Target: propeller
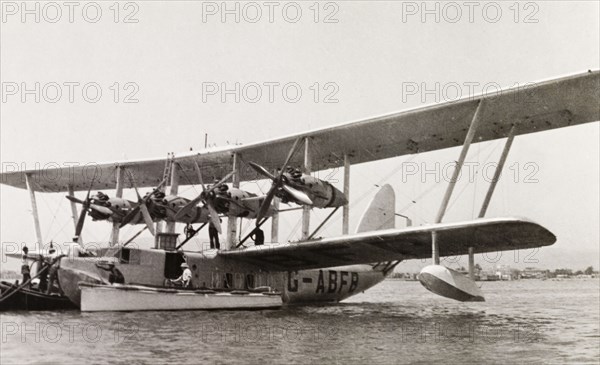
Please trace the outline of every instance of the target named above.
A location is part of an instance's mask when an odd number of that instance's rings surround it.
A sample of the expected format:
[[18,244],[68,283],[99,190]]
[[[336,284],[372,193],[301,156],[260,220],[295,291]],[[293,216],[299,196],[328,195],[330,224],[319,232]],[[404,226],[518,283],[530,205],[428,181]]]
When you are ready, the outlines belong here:
[[233,171],[228,174],[218,182],[207,189],[203,181],[201,170],[196,161],[194,161],[195,169],[202,187],[202,192],[177,212],[174,219],[180,219],[191,212],[194,207],[201,201],[204,201],[205,205],[209,211],[209,217],[212,225],[216,228],[219,233],[222,233],[221,225],[217,210],[214,206],[214,194],[210,194],[231,177],[234,173]]
[[262,218],[266,216],[274,197],[278,190],[282,188],[291,195],[298,201],[302,202],[302,203],[311,205],[313,203],[306,194],[286,185],[284,179],[284,175],[285,169],[294,154],[301,139],[299,138],[295,140],[295,141],[287,156],[278,176],[275,176],[268,171],[263,167],[253,162],[249,162],[250,166],[261,175],[265,176],[273,181],[273,183],[262,204],[257,215],[256,224],[258,225]]
[[313,205],[313,202],[308,195],[304,192],[284,184],[283,189],[289,194],[294,197],[294,199],[306,205]]
[[120,226],[122,228],[133,220],[137,215],[140,211],[148,229],[152,235],[155,235],[155,232],[152,218],[149,212],[147,204],[154,195],[158,193],[166,182],[166,179],[163,179],[159,185],[151,192],[142,198],[140,194],[134,181],[132,173],[128,169],[128,174],[130,182],[134,189],[138,198],[138,205],[134,208],[126,215],[122,219]]

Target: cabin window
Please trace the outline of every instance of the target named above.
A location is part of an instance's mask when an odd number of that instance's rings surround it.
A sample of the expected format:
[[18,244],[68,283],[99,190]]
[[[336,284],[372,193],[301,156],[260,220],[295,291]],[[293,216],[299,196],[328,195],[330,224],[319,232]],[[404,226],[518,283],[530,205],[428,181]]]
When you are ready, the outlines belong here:
[[265,273],[260,273],[258,274],[257,275],[256,284],[257,288],[259,286],[272,286],[270,285],[271,281],[271,277],[269,274]]
[[251,289],[255,288],[254,279],[254,275],[252,274],[247,274],[246,277],[246,289]]
[[234,285],[233,282],[233,274],[231,273],[226,273],[224,278],[223,287],[226,289],[232,289]]
[[121,251],[120,259],[120,263],[124,264],[128,264],[129,263],[130,251],[129,249],[123,248]]
[[123,264],[140,264],[140,254],[139,250],[124,248],[121,250],[120,259],[120,263]]
[[245,284],[245,278],[243,273],[235,273],[234,283],[233,287],[236,289],[243,289]]
[[220,282],[221,284],[220,277],[220,273],[218,272],[212,272],[211,288],[220,288]]

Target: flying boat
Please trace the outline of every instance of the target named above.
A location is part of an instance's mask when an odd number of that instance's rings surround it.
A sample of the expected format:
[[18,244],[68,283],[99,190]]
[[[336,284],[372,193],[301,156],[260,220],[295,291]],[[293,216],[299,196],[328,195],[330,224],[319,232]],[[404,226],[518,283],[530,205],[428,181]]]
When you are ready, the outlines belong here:
[[[553,245],[557,238],[550,230],[527,218],[511,217],[485,217],[514,138],[522,135],[600,121],[600,71],[588,72],[536,83],[529,86],[442,103],[246,145],[237,145],[171,155],[166,158],[109,162],[95,165],[94,177],[90,178],[86,166],[5,172],[0,175],[0,183],[30,191],[38,245],[43,243],[35,201],[35,194],[45,192],[69,192],[73,211],[80,202],[82,211],[114,221],[109,246],[99,250],[92,257],[83,249],[59,259],[58,275],[61,288],[73,303],[80,306],[82,285],[107,284],[108,272],[97,269],[102,261],[110,260],[123,275],[125,284],[164,287],[168,281],[181,275],[181,263],[186,262],[192,273],[191,286],[196,289],[225,290],[250,290],[267,286],[280,291],[285,304],[340,301],[370,288],[384,280],[401,261],[432,258],[432,265],[424,268],[419,277],[424,287],[439,295],[461,301],[483,301],[485,296],[473,281],[474,254],[535,248]],[[389,184],[378,189],[352,234],[349,227],[350,166],[383,159],[444,149],[460,147],[455,168],[433,222],[422,226],[396,227],[395,192]],[[444,223],[445,214],[470,146],[474,143],[505,139],[503,150],[477,219]],[[206,224],[209,220],[219,227],[219,214],[227,220],[226,237],[220,250],[186,251],[183,247],[190,237],[178,241],[176,222]],[[280,212],[273,203],[275,198],[300,205],[302,209],[301,240],[292,242],[280,242],[278,228]],[[166,230],[157,233],[155,248],[149,249],[127,246],[131,240],[118,236],[122,223],[143,222],[150,226],[156,220],[167,221]],[[271,220],[271,241],[263,245],[244,245],[237,232],[240,219],[256,219],[256,228]],[[132,202],[121,199],[127,171],[135,171],[135,188],[154,188],[151,193]],[[343,192],[326,182],[313,177],[311,173],[339,167],[344,171]],[[317,237],[323,225],[341,206],[342,210],[342,231],[335,237]],[[469,255],[469,276],[440,265],[440,257]],[[254,195],[240,190],[240,183],[258,179],[271,180],[271,187],[265,195]],[[181,185],[202,185],[202,192],[194,199],[176,198]],[[89,198],[91,189],[116,189],[115,197],[104,204],[99,197]],[[311,228],[312,209],[333,209],[328,218]],[[223,187],[223,181],[206,187],[202,176],[231,178],[231,186]],[[86,199],[80,201],[72,196],[78,191],[88,191]],[[81,238],[70,246],[72,251],[86,243]],[[167,209],[163,215],[157,207]]]

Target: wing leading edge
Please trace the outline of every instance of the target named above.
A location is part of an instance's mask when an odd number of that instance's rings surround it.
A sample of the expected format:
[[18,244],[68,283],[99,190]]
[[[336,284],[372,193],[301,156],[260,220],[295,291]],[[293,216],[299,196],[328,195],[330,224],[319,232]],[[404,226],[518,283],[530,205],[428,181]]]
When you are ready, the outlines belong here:
[[[520,87],[423,107],[382,116],[320,129],[246,145],[223,147],[175,155],[174,159],[178,164],[179,181],[181,185],[199,184],[194,167],[195,163],[199,164],[206,179],[223,177],[233,169],[233,154],[239,154],[243,162],[254,161],[269,169],[280,167],[293,143],[299,138],[309,138],[315,148],[311,150],[313,172],[343,166],[344,155],[348,155],[352,164],[356,164],[409,154],[420,153],[462,145],[474,113],[480,100],[482,101],[481,122],[474,140],[480,142],[506,137],[513,124],[517,126],[515,134],[519,135],[581,124],[600,120],[600,109],[597,102],[600,97],[600,71],[594,71],[527,85]],[[68,191],[69,186],[75,191],[87,190],[94,175],[94,189],[115,189],[117,167],[125,167],[135,175],[137,187],[154,187],[162,180],[166,158],[153,159],[82,164],[75,166],[23,171],[18,164],[4,163],[0,183],[19,188],[26,189],[25,175],[30,176],[30,182],[36,191],[53,192]],[[243,163],[239,178],[242,182],[259,178],[254,170]],[[302,162],[302,154],[296,154],[289,164],[299,166]]]
[[238,260],[258,267],[263,270],[282,271],[311,269],[396,260],[419,259],[431,258],[431,232],[437,232],[441,257],[468,254],[468,247],[474,247],[475,253],[480,253],[533,248],[551,245],[556,241],[556,237],[543,226],[523,218],[492,218],[453,223],[436,224],[425,226],[369,232],[299,243],[252,247],[240,250],[220,252],[219,256],[227,259]]

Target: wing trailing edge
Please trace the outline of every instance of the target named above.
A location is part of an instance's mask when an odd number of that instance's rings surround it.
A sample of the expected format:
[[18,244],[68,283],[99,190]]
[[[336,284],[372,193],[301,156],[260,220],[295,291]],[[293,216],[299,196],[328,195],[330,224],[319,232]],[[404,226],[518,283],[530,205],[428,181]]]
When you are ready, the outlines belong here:
[[524,218],[490,218],[462,222],[434,224],[424,226],[359,233],[350,235],[305,242],[251,247],[246,249],[220,252],[219,256],[228,259],[242,261],[264,270],[282,271],[311,269],[396,260],[419,259],[431,259],[431,236],[434,231],[438,233],[440,256],[467,255],[469,247],[474,247],[475,253],[491,252],[534,248],[552,245],[556,240],[555,235],[541,225]]

